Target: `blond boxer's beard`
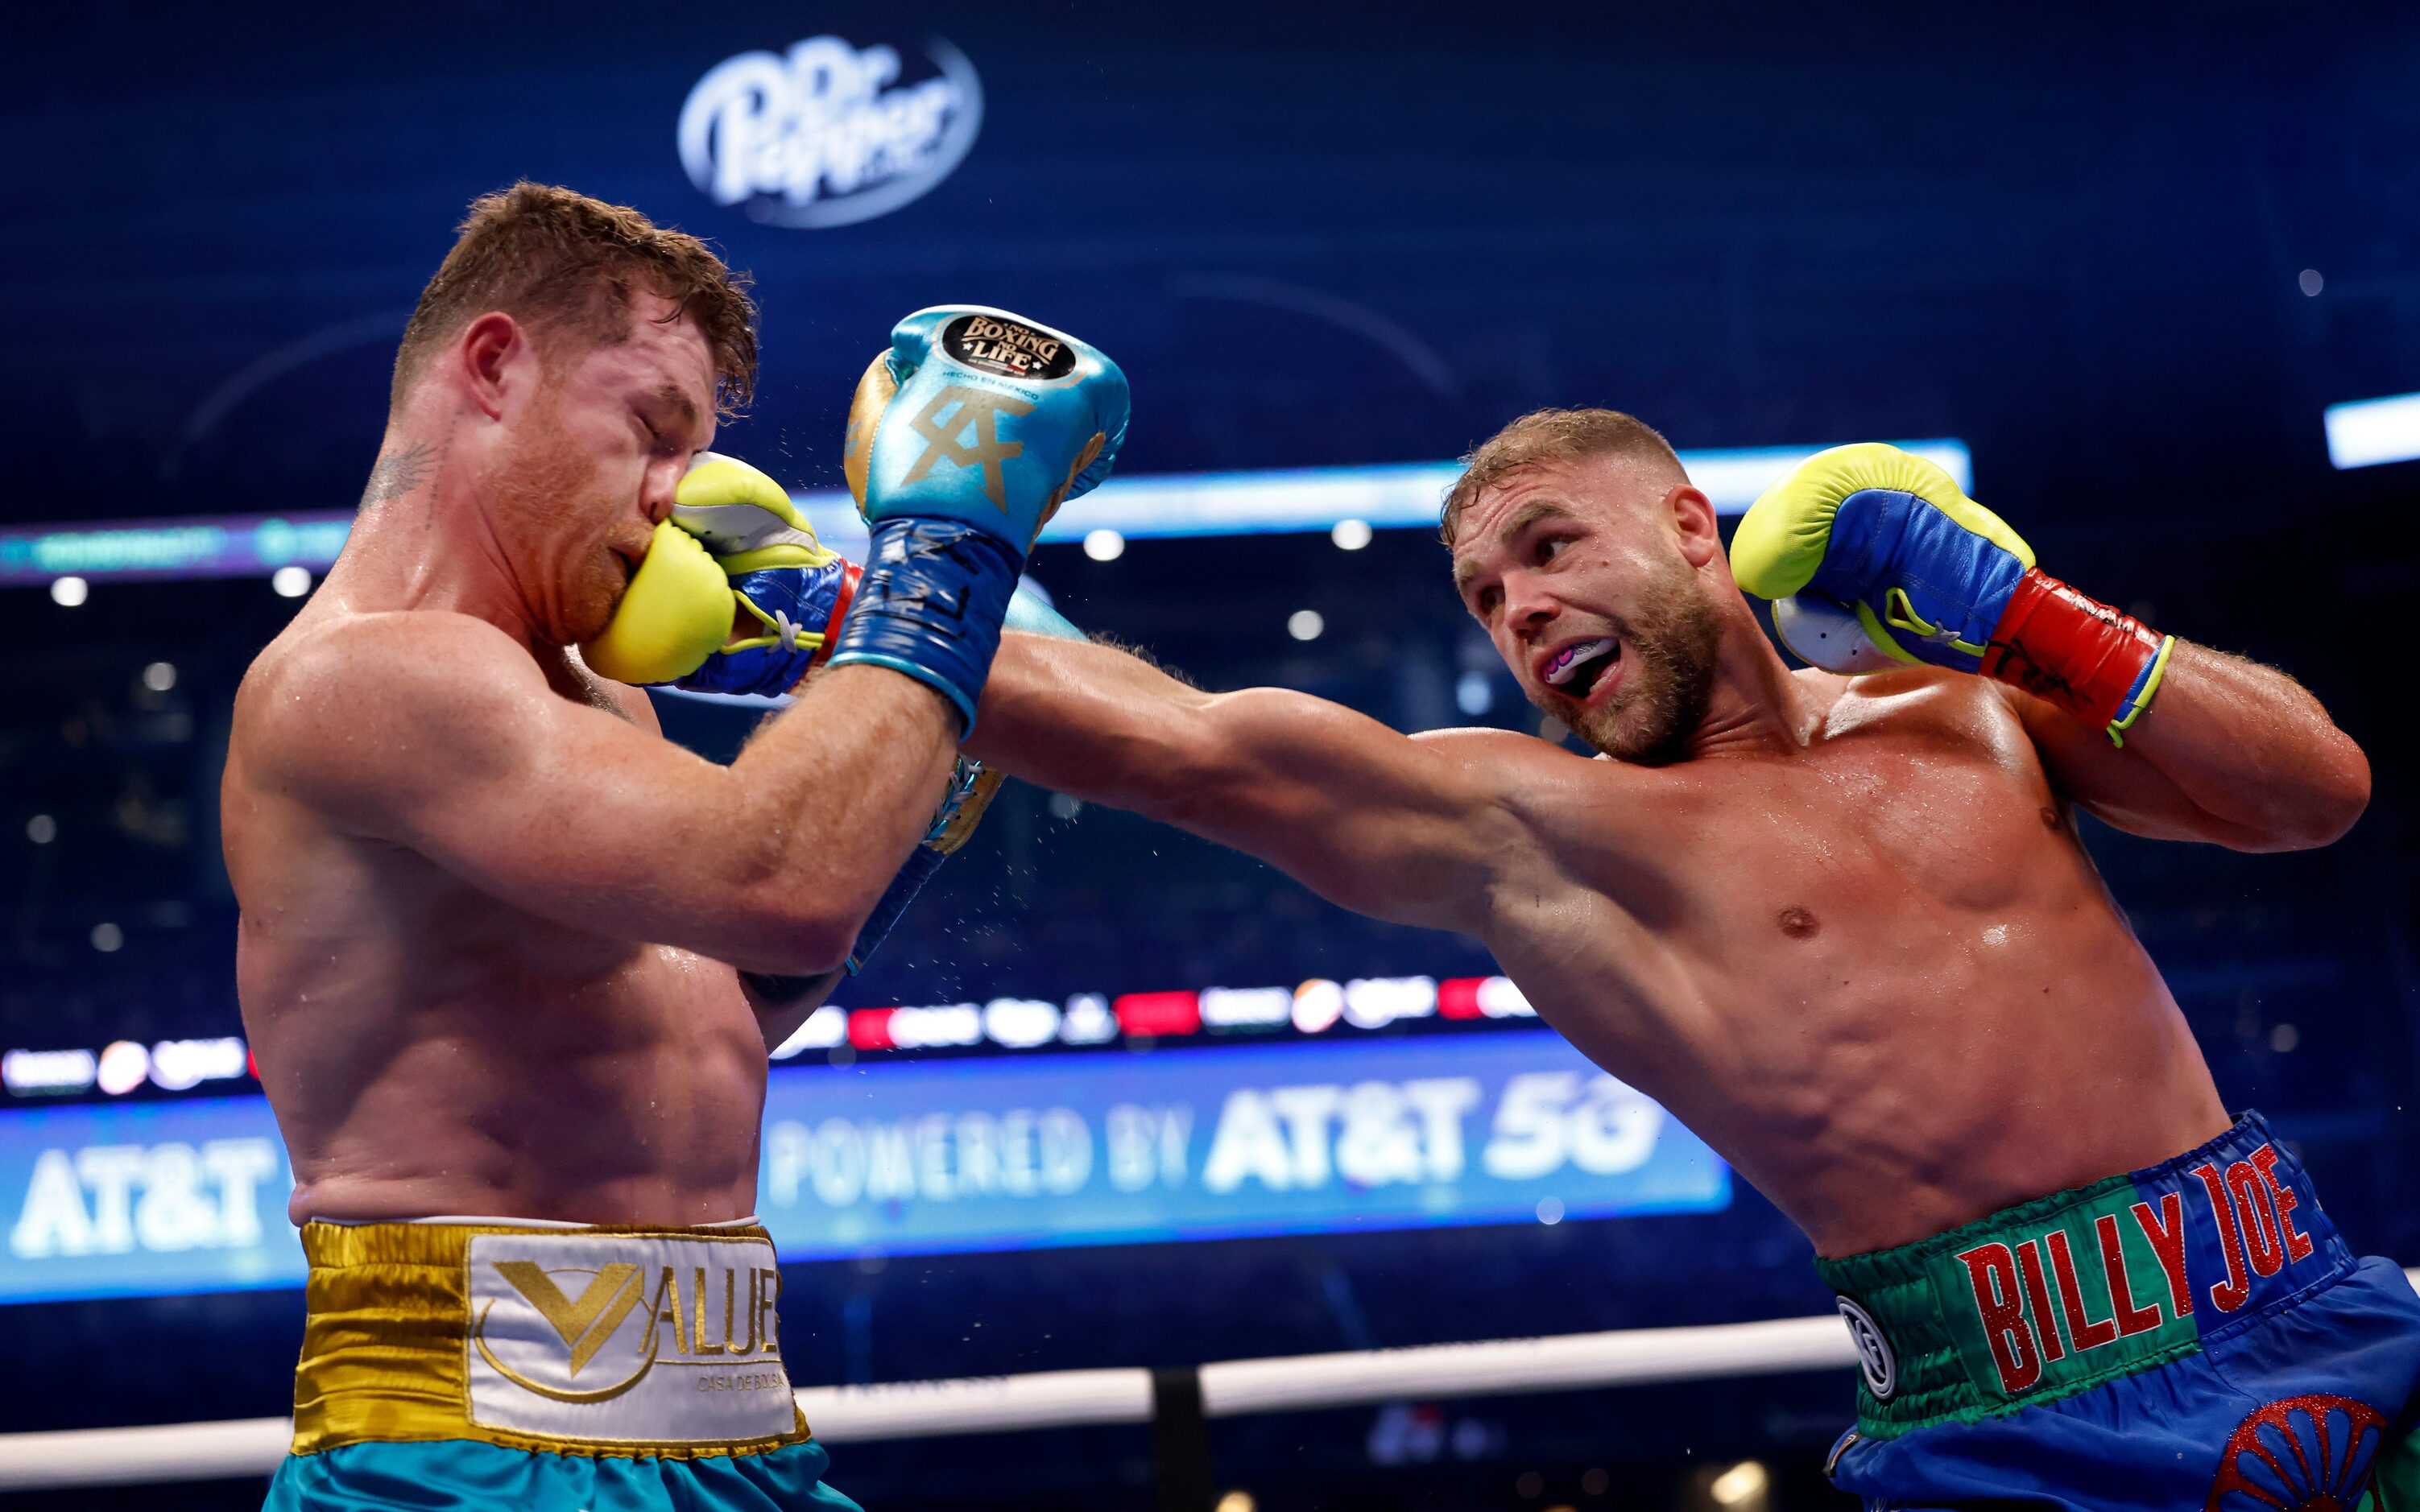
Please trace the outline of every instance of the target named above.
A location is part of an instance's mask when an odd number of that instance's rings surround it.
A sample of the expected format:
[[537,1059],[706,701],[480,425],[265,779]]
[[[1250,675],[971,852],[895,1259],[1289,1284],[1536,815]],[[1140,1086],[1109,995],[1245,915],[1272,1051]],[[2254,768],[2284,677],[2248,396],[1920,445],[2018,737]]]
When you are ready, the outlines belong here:
[[1721,628],[1714,608],[1695,574],[1677,564],[1670,576],[1643,594],[1635,611],[1620,625],[1625,683],[1605,705],[1581,711],[1573,727],[1590,746],[1615,759],[1643,764],[1663,764],[1684,756],[1686,742],[1705,716],[1715,677]]
[[619,560],[602,546],[599,530],[611,519],[612,506],[598,484],[596,459],[569,437],[551,393],[541,391],[506,452],[493,479],[499,524],[512,535],[507,548],[520,570],[532,576],[529,590],[548,595],[541,611],[556,622],[549,629],[566,645],[601,634],[626,584]]

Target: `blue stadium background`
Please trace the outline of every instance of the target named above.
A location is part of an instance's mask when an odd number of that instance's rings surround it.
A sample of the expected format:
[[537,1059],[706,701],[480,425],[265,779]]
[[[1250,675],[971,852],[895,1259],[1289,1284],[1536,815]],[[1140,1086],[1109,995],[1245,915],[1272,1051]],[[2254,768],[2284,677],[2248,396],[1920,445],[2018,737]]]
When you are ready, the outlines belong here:
[[[394,337],[470,196],[523,177],[566,183],[710,237],[759,280],[767,343],[761,399],[723,443],[802,486],[833,486],[850,384],[898,313],[945,300],[1004,305],[1079,332],[1122,361],[1138,398],[1124,472],[1439,460],[1541,404],[1628,408],[1688,448],[1954,435],[1973,448],[1977,493],[2024,529],[2053,569],[2180,634],[2281,665],[2310,685],[2372,753],[2378,797],[2353,835],[2323,854],[2255,858],[2089,833],[2093,854],[2183,1003],[2230,1103],[2261,1105],[2304,1153],[2335,1217],[2360,1248],[2420,1262],[2420,1015],[2414,1015],[2415,772],[2404,719],[2415,463],[2337,473],[2320,437],[2323,406],[2420,386],[2420,22],[2388,8],[2211,7],[1221,7],[1218,8],[739,4],[707,8],[455,4],[223,13],[111,4],[12,23],[1,178],[0,392],[10,443],[0,524],[345,508],[376,452]],[[784,1320],[801,1381],[876,1380],[1208,1359],[1822,1311],[1803,1239],[1745,1188],[1718,1215],[798,1265]],[[82,608],[0,590],[0,1044],[39,1048],[239,1033],[213,803],[232,687],[295,605],[250,579],[97,587]],[[1013,785],[849,1003],[1493,969],[1471,942],[1349,918],[1259,865],[1170,831]],[[1838,1505],[1813,1468],[1847,1416],[1846,1375],[1233,1420],[1214,1432],[1219,1476],[1276,1508],[1667,1505],[1695,1467],[1757,1454],[1777,1467],[1774,1505]],[[1045,547],[1032,568],[1078,621],[1145,645],[1211,687],[1280,683],[1340,699],[1405,730],[1456,723],[1463,673],[1490,672],[1495,722],[1528,717],[1447,590],[1435,540],[1399,530],[1351,554],[1318,534],[1135,542],[1113,563]],[[763,226],[700,195],[674,155],[673,124],[690,85],[721,57],[824,32],[903,49],[946,36],[984,75],[987,116],[970,157],[930,194],[877,221],[818,232]],[[0,1429],[173,1421],[282,1412],[300,1328],[296,1293],[9,1306]],[[835,1479],[873,1507],[1150,1505],[1147,1435],[1105,1429],[844,1447]],[[26,1506],[240,1505],[257,1488],[227,1487],[22,1500]],[[291,363],[224,405],[230,378],[281,351]],[[1444,1428],[1452,1452],[1405,1450],[1405,1423]],[[1328,627],[1305,643],[1285,625],[1307,607]],[[693,716],[695,739],[729,742],[736,727]]]

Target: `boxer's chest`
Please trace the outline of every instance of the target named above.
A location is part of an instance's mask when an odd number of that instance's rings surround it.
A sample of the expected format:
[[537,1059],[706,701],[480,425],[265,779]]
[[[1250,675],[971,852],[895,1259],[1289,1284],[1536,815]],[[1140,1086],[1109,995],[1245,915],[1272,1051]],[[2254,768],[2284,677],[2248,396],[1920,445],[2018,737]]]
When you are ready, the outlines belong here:
[[1823,737],[1784,760],[1741,762],[1734,777],[1721,821],[1710,827],[1705,884],[1749,905],[1770,902],[1776,911],[1875,902],[1904,894],[1956,910],[2004,908],[2031,891],[2046,869],[2064,879],[2081,859],[2067,816],[2018,720],[1988,688],[1963,680],[1894,699],[1848,701]]

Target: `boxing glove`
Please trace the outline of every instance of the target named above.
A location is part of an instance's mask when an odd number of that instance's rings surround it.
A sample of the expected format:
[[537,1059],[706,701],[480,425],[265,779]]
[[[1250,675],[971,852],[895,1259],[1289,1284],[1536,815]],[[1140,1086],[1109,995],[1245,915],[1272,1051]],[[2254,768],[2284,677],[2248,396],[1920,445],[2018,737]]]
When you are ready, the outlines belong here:
[[1737,528],[1730,557],[1734,578],[1745,591],[1774,601],[1776,627],[1791,650],[1818,666],[1854,674],[1925,662],[1999,678],[2066,709],[2105,732],[2118,746],[2155,696],[2175,641],[2040,571],[2031,547],[1993,512],[1968,499],[1945,471],[1924,459],[1882,443],[1860,443],[1819,452],[1758,499]]
[[[821,545],[778,482],[747,463],[719,454],[702,453],[677,484],[670,518],[658,526],[650,549],[605,632],[581,648],[586,663],[600,674],[634,684],[670,683],[690,691],[778,695],[788,692],[813,666],[849,601],[858,569]],[[733,627],[752,622],[752,632],[736,634]]]
[[820,659],[851,600],[860,569],[821,544],[781,486],[766,473],[736,458],[703,453],[677,486],[671,521],[698,539],[722,570],[741,621],[753,620],[753,630],[735,636],[675,685],[690,691],[778,695],[790,691]]
[[1065,500],[1082,494],[1107,476],[1125,430],[1129,406],[1125,378],[1104,355],[1072,337],[1003,312],[968,305],[922,310],[898,323],[890,347],[866,368],[853,401],[844,455],[845,475],[871,533],[868,558],[852,609],[834,644],[831,665],[881,665],[928,683],[952,702],[969,731],[1021,563],[1041,526]]

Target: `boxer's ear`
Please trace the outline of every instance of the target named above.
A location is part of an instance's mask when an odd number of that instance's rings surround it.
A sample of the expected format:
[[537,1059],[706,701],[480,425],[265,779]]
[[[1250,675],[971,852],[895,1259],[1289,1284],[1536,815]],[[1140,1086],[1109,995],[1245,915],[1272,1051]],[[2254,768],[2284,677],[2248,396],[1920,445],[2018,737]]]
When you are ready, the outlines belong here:
[[502,312],[489,312],[470,322],[454,345],[459,378],[473,402],[490,419],[500,418],[515,388],[523,381],[523,372],[534,369],[535,355],[523,328],[510,316]]
[[1717,515],[1710,498],[1692,485],[1683,484],[1669,488],[1663,501],[1674,524],[1683,556],[1694,566],[1702,567],[1721,551]]

